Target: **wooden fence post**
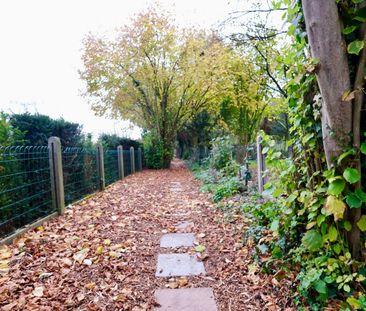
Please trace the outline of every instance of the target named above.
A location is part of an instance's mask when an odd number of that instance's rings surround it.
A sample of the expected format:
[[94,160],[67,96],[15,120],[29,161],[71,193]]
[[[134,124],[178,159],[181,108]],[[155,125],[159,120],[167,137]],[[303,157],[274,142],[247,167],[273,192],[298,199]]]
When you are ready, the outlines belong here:
[[265,171],[266,170],[265,165],[265,156],[262,152],[262,138],[263,137],[259,136],[257,138],[257,159],[258,185],[258,192],[261,193],[262,193],[264,189],[265,179],[264,180],[263,174]]
[[51,185],[52,201],[53,207],[60,215],[64,214],[65,208],[64,190],[63,175],[62,162],[61,143],[59,137],[50,137],[48,140],[49,159],[50,171]]
[[135,173],[135,160],[134,151],[134,147],[130,147],[130,156],[131,170],[131,174]]
[[118,166],[119,174],[119,178],[122,179],[124,178],[124,165],[123,152],[123,148],[122,146],[118,146],[117,148],[118,160]]
[[99,190],[104,190],[105,188],[105,182],[104,163],[104,156],[103,147],[101,144],[97,144],[97,162],[99,181]]
[[138,170],[141,171],[142,171],[142,150],[140,146],[138,149],[138,163],[139,161],[138,166]]

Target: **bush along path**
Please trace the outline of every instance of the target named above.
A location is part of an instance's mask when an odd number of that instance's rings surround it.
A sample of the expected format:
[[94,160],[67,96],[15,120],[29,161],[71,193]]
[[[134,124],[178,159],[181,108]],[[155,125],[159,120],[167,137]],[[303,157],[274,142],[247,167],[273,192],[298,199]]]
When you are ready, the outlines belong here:
[[243,238],[246,230],[246,222],[242,213],[232,213],[230,217],[225,217],[222,211],[214,208],[208,196],[199,192],[199,184],[181,163],[173,163],[173,169],[157,171],[143,171],[114,184],[104,191],[68,209],[65,215],[47,222],[14,241],[12,245],[0,247],[0,310],[178,310],[186,306],[193,310],[293,310],[293,274],[289,272],[278,277],[262,274],[252,261],[253,243],[245,243]]

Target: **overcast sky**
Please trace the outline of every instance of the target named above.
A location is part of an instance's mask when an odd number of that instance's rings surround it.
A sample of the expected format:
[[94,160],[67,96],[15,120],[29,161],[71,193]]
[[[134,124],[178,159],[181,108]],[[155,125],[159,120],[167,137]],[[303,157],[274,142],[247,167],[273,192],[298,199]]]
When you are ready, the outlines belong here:
[[[128,23],[130,17],[148,6],[153,1],[147,0],[0,0],[0,110],[15,112],[34,111],[54,117],[63,117],[67,120],[83,124],[85,132],[92,132],[95,136],[99,133],[104,132],[122,134],[130,134],[134,139],[140,135],[138,130],[126,130],[129,123],[95,117],[85,100],[79,95],[83,85],[78,76],[78,71],[81,67],[81,52],[82,40],[87,32],[108,32],[119,26]],[[238,0],[160,0],[161,5],[176,15],[178,23],[185,25],[197,25],[208,28],[216,25],[225,18],[229,12],[238,9]]]

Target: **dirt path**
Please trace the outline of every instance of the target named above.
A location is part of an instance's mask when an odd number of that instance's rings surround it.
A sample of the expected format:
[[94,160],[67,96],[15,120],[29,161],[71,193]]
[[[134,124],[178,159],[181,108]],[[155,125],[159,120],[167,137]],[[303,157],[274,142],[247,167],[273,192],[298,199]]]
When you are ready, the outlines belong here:
[[[156,289],[170,287],[209,287],[213,289],[216,302],[220,311],[260,310],[293,310],[287,306],[291,302],[286,296],[289,290],[285,280],[279,282],[268,276],[258,275],[255,266],[250,265],[250,249],[241,242],[245,228],[240,215],[227,222],[220,211],[214,208],[206,195],[199,192],[199,184],[181,163],[174,163],[172,170],[144,171],[131,176],[67,210],[65,215],[48,222],[17,240],[8,248],[0,247],[0,268],[9,260],[9,269],[3,269],[0,275],[0,307],[5,310],[153,310],[155,305],[154,294]],[[176,231],[175,226],[180,221],[189,221],[194,223],[194,230],[200,244],[207,248],[202,257],[207,274],[198,276],[189,277],[182,283],[179,279],[155,278],[157,257],[159,253],[172,252],[158,247],[162,234]],[[178,194],[171,191],[171,184],[180,183],[182,190]],[[195,253],[194,247],[178,249],[174,252]]]

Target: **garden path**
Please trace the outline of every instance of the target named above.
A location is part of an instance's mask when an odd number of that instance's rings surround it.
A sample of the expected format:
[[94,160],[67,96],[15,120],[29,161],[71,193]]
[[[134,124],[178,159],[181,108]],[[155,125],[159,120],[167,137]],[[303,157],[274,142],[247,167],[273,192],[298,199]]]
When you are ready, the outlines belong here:
[[174,310],[221,311],[260,310],[285,310],[290,302],[285,284],[281,284],[272,277],[260,275],[256,266],[251,263],[251,244],[242,242],[246,227],[241,213],[232,214],[230,219],[225,218],[223,212],[213,206],[207,194],[199,192],[199,184],[181,162],[175,161],[170,170],[151,171],[147,170],[132,175],[66,210],[65,215],[51,220],[14,241],[12,245],[0,247],[1,272],[0,277],[0,310]]

